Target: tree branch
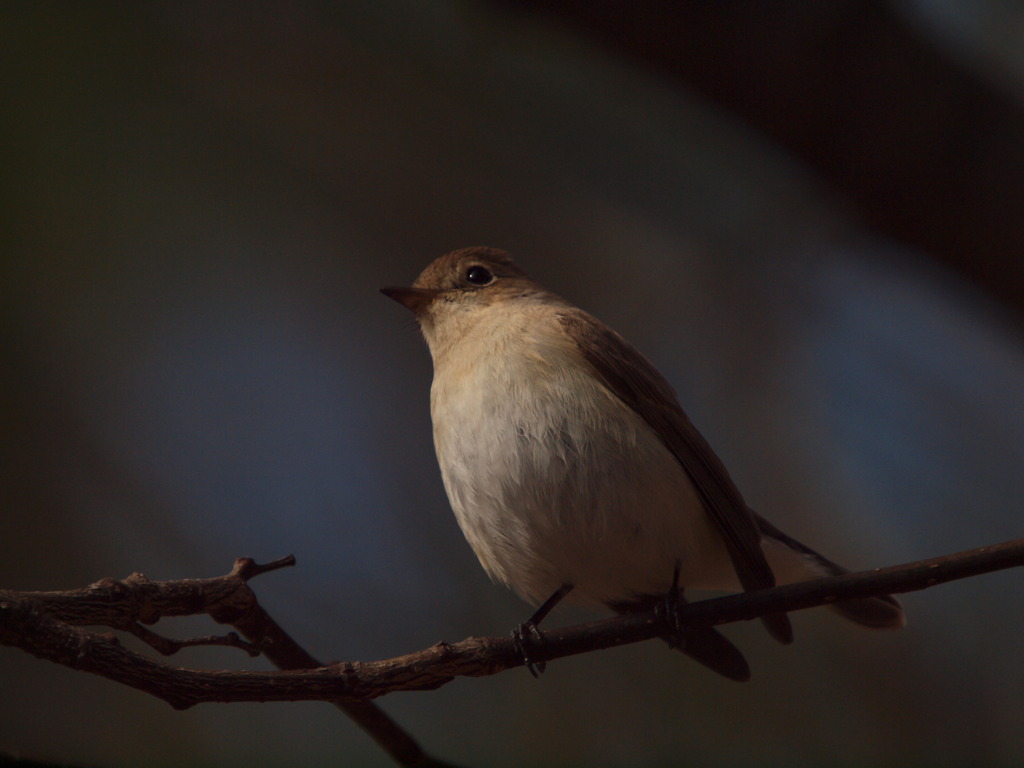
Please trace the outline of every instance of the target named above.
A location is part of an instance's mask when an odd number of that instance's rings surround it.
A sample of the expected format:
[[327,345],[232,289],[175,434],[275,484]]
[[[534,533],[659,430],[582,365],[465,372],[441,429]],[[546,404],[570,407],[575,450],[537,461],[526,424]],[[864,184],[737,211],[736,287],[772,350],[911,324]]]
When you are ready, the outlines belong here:
[[[324,667],[307,655],[309,669],[294,669],[299,657],[276,646],[283,631],[252,628],[271,619],[259,608],[245,582],[253,562],[240,559],[231,573],[214,579],[152,582],[137,573],[122,582],[107,579],[80,591],[26,593],[0,592],[0,641],[63,665],[101,675],[155,695],[179,709],[207,702],[329,700],[346,709],[391,692],[435,689],[460,676],[486,676],[523,664],[510,638],[471,637],[453,644],[442,642],[421,651],[386,660],[366,662],[343,662]],[[767,613],[799,610],[847,599],[920,590],[957,579],[1024,565],[1024,539],[889,568],[821,579],[686,604],[680,614],[689,626],[710,626],[754,619]],[[112,635],[87,633],[76,625],[97,623],[120,628],[130,622],[186,613],[208,613],[218,621],[232,623],[287,672],[211,671],[173,668],[125,649]],[[545,661],[664,636],[669,631],[655,611],[626,615],[541,633],[540,653]]]
[[[159,697],[178,709],[200,703],[182,692],[192,685],[223,686],[233,673],[205,672],[172,668],[125,649],[113,634],[88,633],[79,627],[103,626],[132,633],[163,654],[170,654],[189,644],[234,644],[248,651],[254,647],[280,669],[310,669],[324,666],[290,637],[259,604],[247,581],[258,575],[295,564],[295,558],[290,556],[261,566],[248,558],[238,558],[229,574],[214,578],[153,582],[137,571],[122,581],[106,578],[83,589],[46,592],[17,592],[0,589],[0,644],[18,647],[34,655],[76,669],[92,672]],[[361,727],[398,765],[419,768],[443,768],[448,765],[426,754],[415,740],[373,702],[321,696],[317,698],[333,703]],[[210,638],[186,641],[168,640],[141,626],[155,623],[162,617],[207,614],[217,622],[231,625],[250,642]],[[250,673],[258,679],[274,672]]]

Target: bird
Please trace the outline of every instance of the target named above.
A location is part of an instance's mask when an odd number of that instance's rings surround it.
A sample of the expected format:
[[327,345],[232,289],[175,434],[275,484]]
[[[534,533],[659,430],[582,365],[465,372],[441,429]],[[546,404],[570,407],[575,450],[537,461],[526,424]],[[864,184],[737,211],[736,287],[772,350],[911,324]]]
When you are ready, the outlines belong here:
[[[671,385],[647,358],[607,325],[534,281],[504,250],[478,246],[451,251],[430,263],[410,286],[382,288],[381,292],[414,312],[434,363],[430,405],[435,450],[446,494],[461,530],[487,574],[538,609],[512,633],[530,671],[537,674],[529,648],[540,636],[536,626],[561,601],[623,614],[684,602],[686,590],[748,591],[848,572],[779,529],[748,506],[725,466],[683,410]],[[724,677],[741,682],[750,678],[750,667],[740,650],[714,627],[681,628],[670,644]],[[906,623],[902,604],[891,595],[840,601],[830,606],[846,618],[868,628],[900,628]],[[786,613],[761,617],[770,635],[782,643],[792,642],[792,629]]]

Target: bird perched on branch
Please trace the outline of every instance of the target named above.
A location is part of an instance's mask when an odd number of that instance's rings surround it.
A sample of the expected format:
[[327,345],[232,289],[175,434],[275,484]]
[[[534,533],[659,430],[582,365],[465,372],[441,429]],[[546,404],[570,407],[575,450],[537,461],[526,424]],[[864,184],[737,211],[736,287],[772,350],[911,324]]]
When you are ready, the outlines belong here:
[[[671,617],[685,589],[750,590],[842,573],[846,570],[779,530],[748,507],[720,459],[684,413],[670,385],[647,358],[606,325],[533,281],[503,250],[477,247],[454,251],[432,262],[410,287],[381,289],[416,315],[434,361],[431,407],[435,447],[444,485],[459,525],[487,573],[539,608],[514,634],[533,672],[530,645],[538,624],[561,599],[624,613],[663,605]],[[748,680],[750,670],[740,651],[716,629],[676,626],[670,642],[701,663],[731,679]],[[903,627],[903,610],[897,599],[887,595],[835,603],[834,609],[855,623],[874,628]],[[792,631],[785,613],[762,618],[770,634],[782,643],[792,642]]]

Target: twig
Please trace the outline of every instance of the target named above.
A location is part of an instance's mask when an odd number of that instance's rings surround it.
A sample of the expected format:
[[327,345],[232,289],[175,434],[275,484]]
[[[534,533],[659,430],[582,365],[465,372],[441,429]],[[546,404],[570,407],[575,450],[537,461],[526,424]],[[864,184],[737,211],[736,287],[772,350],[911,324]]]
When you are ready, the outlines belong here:
[[210,646],[220,646],[240,648],[251,657],[258,657],[261,652],[257,646],[244,640],[235,632],[230,632],[224,635],[214,635],[184,639],[177,639],[165,637],[139,624],[135,624],[125,630],[145,643],[162,655],[168,656],[176,654],[185,647]]

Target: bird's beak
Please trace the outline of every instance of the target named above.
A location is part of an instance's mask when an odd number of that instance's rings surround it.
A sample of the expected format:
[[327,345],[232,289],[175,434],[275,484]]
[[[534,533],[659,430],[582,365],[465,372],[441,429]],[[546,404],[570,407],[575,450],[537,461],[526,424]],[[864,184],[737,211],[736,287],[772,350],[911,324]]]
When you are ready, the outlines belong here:
[[407,287],[386,287],[380,289],[381,293],[401,304],[418,315],[429,305],[440,292],[436,290]]

